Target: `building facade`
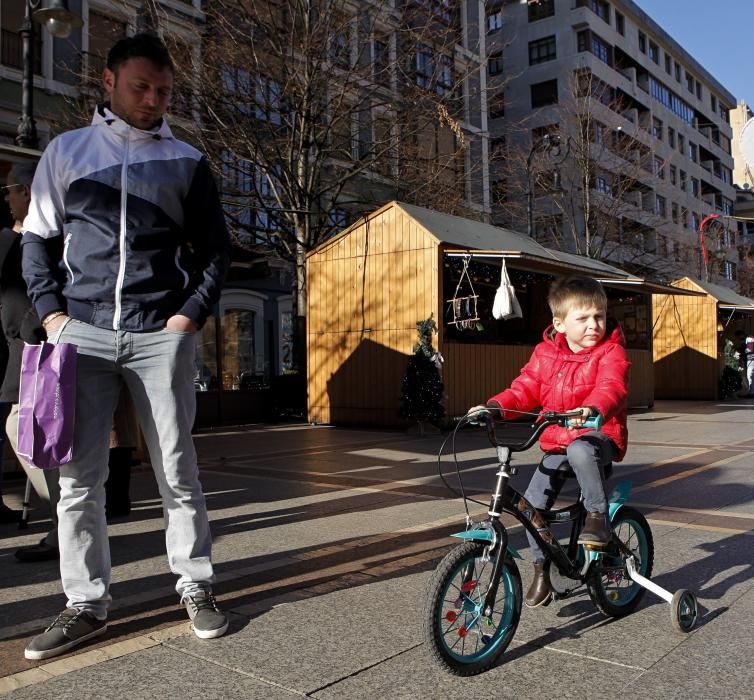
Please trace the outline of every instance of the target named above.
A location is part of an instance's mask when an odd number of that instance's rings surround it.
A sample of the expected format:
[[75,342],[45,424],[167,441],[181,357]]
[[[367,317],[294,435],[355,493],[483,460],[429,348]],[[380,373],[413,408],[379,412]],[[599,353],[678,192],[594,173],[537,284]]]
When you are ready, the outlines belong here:
[[[529,0],[525,2],[488,2],[486,12],[488,74],[500,82],[496,92],[492,84],[489,114],[490,143],[504,156],[491,162],[493,221],[525,227],[527,215],[533,234],[552,245],[607,259],[666,281],[687,273],[733,286],[737,275],[736,231],[732,223],[719,228],[701,251],[699,228],[709,214],[732,215],[736,196],[733,185],[730,113],[737,103],[729,91],[631,0]],[[529,211],[515,210],[510,200],[524,201],[528,195]],[[519,162],[518,175],[505,170],[506,161]],[[555,186],[547,187],[553,174]]]

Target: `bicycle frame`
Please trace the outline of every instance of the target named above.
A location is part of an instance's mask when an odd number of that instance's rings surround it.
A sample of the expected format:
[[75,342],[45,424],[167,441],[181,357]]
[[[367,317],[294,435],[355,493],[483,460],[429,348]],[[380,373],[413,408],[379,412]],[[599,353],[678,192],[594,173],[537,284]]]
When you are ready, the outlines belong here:
[[[581,501],[561,509],[551,510],[537,510],[509,483],[513,472],[510,467],[512,453],[526,450],[531,447],[546,427],[557,422],[544,418],[524,442],[512,445],[499,445],[492,419],[485,422],[491,443],[497,448],[498,466],[496,486],[491,498],[485,527],[454,534],[451,536],[485,544],[496,553],[490,589],[486,592],[484,607],[490,609],[497,593],[498,576],[506,553],[517,558],[522,558],[508,543],[508,532],[500,520],[503,513],[511,514],[532,536],[561,573],[569,578],[584,581],[598,556],[597,552],[590,552],[582,564],[577,561],[578,547],[577,540],[586,515],[585,509]],[[549,524],[573,522],[567,548],[563,548],[550,529]],[[626,499],[627,494],[621,493],[619,498],[610,504],[610,518],[614,515]]]

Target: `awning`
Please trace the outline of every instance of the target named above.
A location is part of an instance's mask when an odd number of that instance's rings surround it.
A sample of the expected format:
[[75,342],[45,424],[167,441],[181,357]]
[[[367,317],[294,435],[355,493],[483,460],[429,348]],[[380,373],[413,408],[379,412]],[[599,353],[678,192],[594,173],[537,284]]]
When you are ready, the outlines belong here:
[[449,257],[466,257],[492,260],[499,259],[514,260],[516,269],[522,269],[535,272],[558,274],[582,274],[594,277],[603,277],[613,279],[623,279],[627,278],[627,273],[604,262],[548,249],[546,255],[539,255],[517,250],[482,250],[446,248],[442,251]]
[[487,250],[445,249],[444,253],[450,257],[466,257],[492,260],[503,259],[515,261],[515,268],[533,272],[559,274],[582,274],[593,277],[605,286],[629,290],[636,293],[705,296],[705,292],[684,289],[662,284],[631,275],[627,272],[602,261],[546,248],[547,256],[516,250]]
[[695,296],[706,296],[703,292],[679,288],[640,278],[619,279],[609,278],[597,278],[603,285],[618,288],[630,289],[638,292],[656,294],[684,295]]

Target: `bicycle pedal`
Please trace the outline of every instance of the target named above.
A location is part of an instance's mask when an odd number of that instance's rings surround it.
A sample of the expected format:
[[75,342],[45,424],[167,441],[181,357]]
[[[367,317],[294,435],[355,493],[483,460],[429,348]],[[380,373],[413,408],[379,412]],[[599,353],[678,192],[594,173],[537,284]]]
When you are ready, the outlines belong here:
[[590,551],[602,552],[606,550],[608,545],[600,543],[581,543],[585,550]]

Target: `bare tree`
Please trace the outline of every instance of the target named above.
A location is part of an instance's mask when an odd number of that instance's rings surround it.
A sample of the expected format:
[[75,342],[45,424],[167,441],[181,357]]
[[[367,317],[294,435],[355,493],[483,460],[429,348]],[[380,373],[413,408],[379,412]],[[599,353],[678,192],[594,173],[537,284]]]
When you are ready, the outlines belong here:
[[[531,216],[534,234],[542,243],[589,257],[608,260],[663,277],[672,277],[677,266],[668,258],[679,255],[678,265],[684,264],[685,250],[674,250],[672,232],[679,228],[682,213],[669,205],[656,189],[668,175],[670,164],[657,157],[650,146],[652,124],[642,124],[631,104],[587,70],[579,70],[572,76],[567,98],[561,101],[550,124],[523,132],[518,124],[500,152],[493,150],[491,167],[504,174],[505,187],[497,203],[505,211],[510,222],[524,228],[527,217]],[[635,121],[631,133],[623,127],[624,119],[621,114]],[[673,249],[668,256],[668,244]]]
[[412,4],[400,12],[388,3],[351,3],[344,0],[214,0],[207,5],[199,52],[186,51],[179,41],[171,43],[179,64],[189,58],[192,68],[178,71],[194,82],[182,87],[195,118],[187,125],[191,140],[206,152],[222,178],[226,209],[239,245],[272,252],[295,266],[296,357],[301,365],[306,302],[305,255],[354,217],[394,197],[451,212],[465,212],[469,197],[464,166],[470,139],[460,126],[465,118],[463,85],[479,66],[472,61],[457,61],[455,49],[461,38],[456,6],[447,3]]

